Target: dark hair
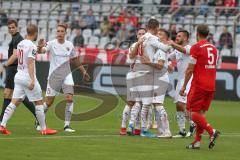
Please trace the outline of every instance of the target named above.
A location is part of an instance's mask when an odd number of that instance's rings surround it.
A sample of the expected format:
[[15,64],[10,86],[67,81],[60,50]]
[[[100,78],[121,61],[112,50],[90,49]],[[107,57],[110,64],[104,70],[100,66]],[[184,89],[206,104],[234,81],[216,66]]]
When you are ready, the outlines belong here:
[[61,23],[56,26],[58,27],[63,27],[65,30],[66,31],[68,27],[67,24],[63,23]]
[[15,24],[16,27],[18,27],[18,24],[16,20],[12,19],[10,19],[9,21],[8,19],[7,25]]
[[186,30],[181,30],[176,33],[184,33],[187,38],[189,39],[190,35],[190,33]]
[[37,32],[38,32],[38,27],[34,24],[29,24],[27,27],[27,33],[28,35],[32,35]]
[[197,33],[198,33],[200,37],[206,38],[207,37],[209,33],[209,29],[208,25],[202,24],[200,25],[198,25],[197,28]]
[[140,30],[144,30],[146,33],[146,29],[141,27],[139,28],[137,28],[137,32]]
[[151,18],[148,22],[147,24],[147,28],[150,29],[160,28],[159,27],[160,23],[158,23],[160,22],[155,19]]
[[170,36],[170,35],[169,31],[165,30],[167,29],[160,28],[159,31],[164,32],[168,39]]

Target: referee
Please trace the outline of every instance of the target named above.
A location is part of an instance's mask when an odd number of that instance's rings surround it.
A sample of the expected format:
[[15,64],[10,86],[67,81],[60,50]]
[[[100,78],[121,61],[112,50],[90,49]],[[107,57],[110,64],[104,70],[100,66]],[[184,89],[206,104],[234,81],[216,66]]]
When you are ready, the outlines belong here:
[[[3,68],[0,69],[0,75],[5,67],[6,71],[5,87],[4,92],[4,98],[1,115],[0,116],[0,120],[1,122],[6,108],[9,104],[10,104],[14,87],[14,78],[17,71],[17,69],[18,61],[16,60],[15,59],[17,55],[17,46],[19,42],[23,40],[23,38],[18,31],[18,26],[17,21],[13,20],[9,20],[7,24],[8,26],[8,30],[12,37],[12,39],[10,43],[9,42],[8,56],[8,60],[3,64]],[[23,103],[29,110],[34,116],[36,119],[35,111],[35,107],[33,103],[29,101],[27,97],[23,100]]]

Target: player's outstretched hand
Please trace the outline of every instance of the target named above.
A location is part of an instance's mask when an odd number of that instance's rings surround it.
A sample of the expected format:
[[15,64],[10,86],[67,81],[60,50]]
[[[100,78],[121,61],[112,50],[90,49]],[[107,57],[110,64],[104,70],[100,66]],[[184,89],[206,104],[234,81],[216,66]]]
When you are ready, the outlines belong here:
[[38,42],[37,48],[39,52],[40,51],[42,47],[43,48],[46,44],[46,41],[44,39],[40,39]]
[[142,44],[144,42],[145,38],[144,37],[140,37],[138,41],[138,44]]
[[33,90],[35,84],[34,81],[31,81],[31,82],[28,87],[29,90]]
[[179,93],[181,96],[186,96],[185,89],[186,91],[186,87],[183,86]]
[[173,40],[169,40],[168,42],[167,40],[167,44],[171,46],[175,43]]
[[89,75],[86,71],[83,75],[85,81],[89,82],[91,79],[90,75]]

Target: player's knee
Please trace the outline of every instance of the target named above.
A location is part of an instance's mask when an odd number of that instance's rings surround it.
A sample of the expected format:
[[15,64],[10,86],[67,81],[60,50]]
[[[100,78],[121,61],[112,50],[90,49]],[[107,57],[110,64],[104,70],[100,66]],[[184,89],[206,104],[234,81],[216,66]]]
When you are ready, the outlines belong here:
[[65,98],[66,102],[70,103],[73,102],[73,96],[68,94],[68,95],[65,96]]
[[136,102],[130,101],[127,102],[128,106],[132,107],[135,103]]
[[185,111],[185,104],[180,102],[179,101],[176,105],[177,112],[178,111]]
[[6,89],[5,89],[3,93],[3,97],[9,99],[11,99],[12,95],[12,90]]

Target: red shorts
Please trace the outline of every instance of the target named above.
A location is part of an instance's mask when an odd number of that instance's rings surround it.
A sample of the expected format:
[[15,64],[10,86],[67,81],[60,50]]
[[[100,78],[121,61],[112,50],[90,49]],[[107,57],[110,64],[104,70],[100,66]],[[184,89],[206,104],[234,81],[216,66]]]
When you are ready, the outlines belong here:
[[193,85],[190,89],[190,90],[187,97],[187,110],[190,111],[198,112],[201,111],[208,111],[209,108],[212,100],[214,96],[215,91],[207,91],[202,89],[198,87],[193,87]]

